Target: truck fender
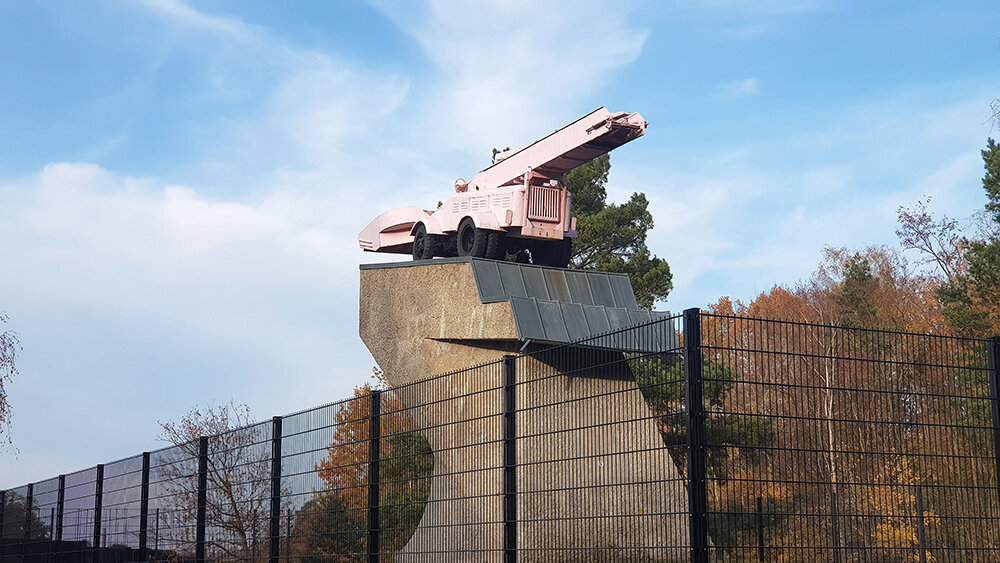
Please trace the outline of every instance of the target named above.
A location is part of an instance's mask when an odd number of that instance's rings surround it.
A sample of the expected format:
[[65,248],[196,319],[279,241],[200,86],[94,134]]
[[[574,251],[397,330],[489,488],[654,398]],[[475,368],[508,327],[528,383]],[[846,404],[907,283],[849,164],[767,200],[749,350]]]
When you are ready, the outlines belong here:
[[[500,231],[505,231],[504,227],[498,220],[495,214],[491,212],[472,212],[467,215],[467,217],[471,217],[476,227],[482,229]],[[462,224],[460,220],[459,225]]]
[[418,225],[423,224],[427,233],[434,235],[442,235],[446,234],[437,219],[429,215],[428,217],[419,221],[415,222],[410,232],[411,235],[415,235],[416,229]]

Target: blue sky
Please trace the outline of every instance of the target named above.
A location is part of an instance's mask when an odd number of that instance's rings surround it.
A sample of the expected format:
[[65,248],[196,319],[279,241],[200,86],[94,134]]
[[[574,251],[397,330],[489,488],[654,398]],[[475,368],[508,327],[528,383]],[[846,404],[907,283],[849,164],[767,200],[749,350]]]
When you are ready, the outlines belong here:
[[93,2],[0,2],[0,305],[24,344],[19,377],[8,388],[18,454],[0,452],[0,489],[157,448],[158,424],[208,402],[244,401],[260,419],[344,397],[368,376],[373,362],[357,335],[358,264],[375,260],[357,249],[356,234],[379,212],[402,205],[430,206],[447,197],[454,179],[483,169],[494,146],[521,146],[603,104],[616,111],[640,111],[651,124],[645,137],[613,152],[609,199],[624,202],[633,191],[646,192],[656,222],[648,244],[674,271],[676,289],[660,310],[703,306],[725,295],[748,299],[778,283],[792,283],[813,271],[825,246],[895,245],[895,209],[929,195],[939,211],[962,218],[983,205],[981,149],[990,133],[989,102],[1000,95],[1000,6],[994,2],[828,2],[820,0],[609,2],[295,2],[97,0]]

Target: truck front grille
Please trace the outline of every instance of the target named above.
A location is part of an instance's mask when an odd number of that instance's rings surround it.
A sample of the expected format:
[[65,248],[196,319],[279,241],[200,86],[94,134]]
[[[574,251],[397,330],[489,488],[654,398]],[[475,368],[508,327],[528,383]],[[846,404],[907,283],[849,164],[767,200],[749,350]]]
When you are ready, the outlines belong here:
[[552,188],[530,187],[528,193],[528,208],[527,217],[532,220],[553,221],[560,221],[560,210],[561,190],[556,188]]

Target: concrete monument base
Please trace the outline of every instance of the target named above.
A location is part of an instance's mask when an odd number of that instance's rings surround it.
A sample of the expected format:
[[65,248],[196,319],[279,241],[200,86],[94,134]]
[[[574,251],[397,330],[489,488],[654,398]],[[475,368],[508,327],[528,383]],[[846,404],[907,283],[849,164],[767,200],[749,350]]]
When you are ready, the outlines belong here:
[[[407,561],[502,560],[502,508],[501,373],[499,365],[467,369],[519,351],[525,343],[510,300],[484,299],[486,280],[474,273],[474,261],[435,261],[361,267],[360,335],[434,453],[434,471],[428,501],[420,524],[397,559]],[[593,561],[596,555],[602,560],[657,561],[686,560],[688,539],[687,491],[677,469],[666,452],[648,406],[621,361],[609,368],[568,369],[557,354],[539,354],[518,359],[517,420],[518,549],[520,561]],[[531,292],[530,280],[520,290]]]

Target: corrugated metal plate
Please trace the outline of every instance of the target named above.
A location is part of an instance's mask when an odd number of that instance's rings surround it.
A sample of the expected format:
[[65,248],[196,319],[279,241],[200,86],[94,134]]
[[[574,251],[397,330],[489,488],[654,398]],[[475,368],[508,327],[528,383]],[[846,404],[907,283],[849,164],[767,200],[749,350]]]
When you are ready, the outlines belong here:
[[481,259],[470,259],[482,303],[486,303],[506,300],[510,297],[522,297],[573,303],[634,309],[638,308],[627,276],[623,274],[611,274],[600,272],[579,271]]
[[[481,259],[470,259],[481,301],[487,303],[509,300],[519,340],[558,343],[570,343],[655,320],[670,314],[639,309],[627,275],[577,271]],[[612,335],[593,344],[597,345],[639,351],[657,351],[677,347],[676,335],[665,336],[670,342],[662,342],[661,331],[651,330]]]
[[481,302],[486,303],[502,301],[507,299],[507,293],[501,281],[500,273],[498,270],[499,262],[473,260],[471,264],[476,282]]
[[592,334],[599,334],[607,332],[611,330],[611,325],[605,308],[600,306],[584,306],[584,311]]
[[595,273],[588,276],[589,283],[594,300],[594,305],[601,305],[609,307],[617,307],[618,304],[614,297],[609,280],[607,275]]
[[[676,336],[672,335],[665,337],[672,342],[662,342],[661,330],[643,330],[618,333],[612,332],[633,326],[625,310],[529,298],[512,297],[510,301],[518,335],[521,340],[554,343],[571,343],[578,342],[583,346],[590,346],[627,351],[658,352],[677,348]],[[587,338],[599,337],[588,343]],[[598,336],[610,332],[607,336]]]
[[643,324],[651,321],[651,316],[649,311],[644,309],[627,309],[626,311],[629,317],[630,324]]
[[520,269],[523,278],[526,291],[528,297],[539,299],[550,299],[541,268],[524,267]]
[[562,306],[568,305],[557,301],[541,300],[536,300],[539,311],[542,324],[547,340],[553,342],[568,342],[572,341],[565,323]]
[[511,297],[510,300],[512,311],[518,336],[521,340],[547,340],[537,306],[536,301],[530,298]]
[[568,333],[570,341],[576,341],[584,339],[596,333],[590,329],[583,306],[577,303],[565,303],[562,307],[563,316]]
[[499,262],[498,264],[500,277],[505,294],[509,296],[528,297],[523,278],[520,271],[521,269],[520,265],[510,262]]
[[616,306],[631,309],[639,309],[629,280],[627,276],[608,276],[614,298],[616,302]]
[[544,279],[548,293],[550,299],[562,302],[573,302],[566,279],[564,270],[548,269],[542,270]]
[[567,270],[564,274],[567,281],[572,302],[584,305],[595,305],[588,280],[590,278],[586,272]]
[[632,324],[629,317],[629,313],[626,309],[610,307],[606,309],[612,330],[616,330],[620,328],[623,328]]

